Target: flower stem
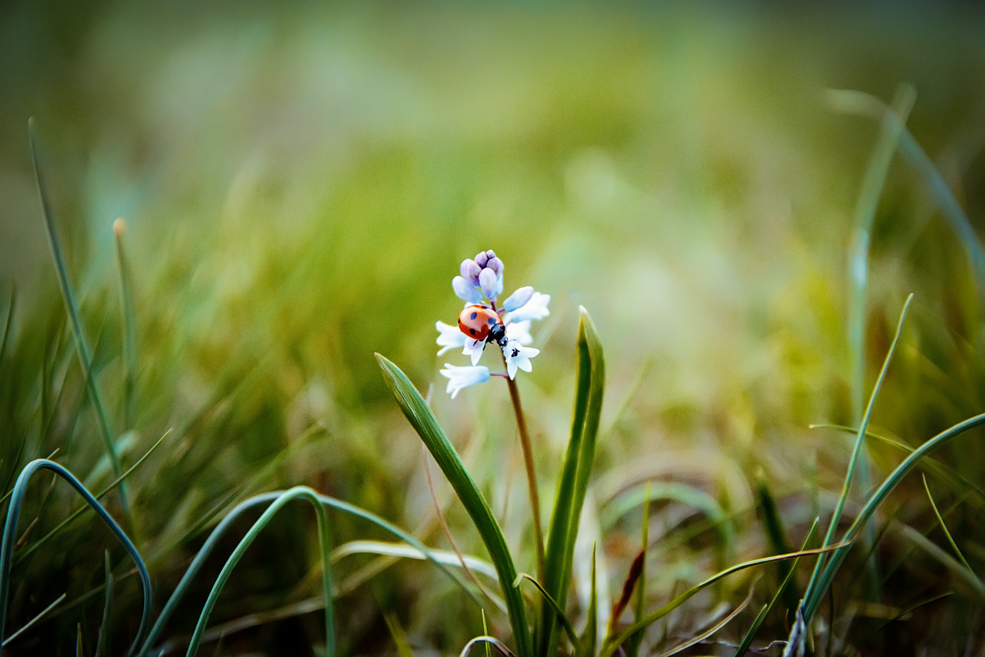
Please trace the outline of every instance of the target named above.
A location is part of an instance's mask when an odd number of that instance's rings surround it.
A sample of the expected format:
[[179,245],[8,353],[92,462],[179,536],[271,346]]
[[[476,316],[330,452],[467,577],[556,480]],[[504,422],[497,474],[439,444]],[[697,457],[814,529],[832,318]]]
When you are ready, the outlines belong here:
[[536,547],[538,580],[543,581],[544,575],[545,553],[537,483],[531,443],[515,379],[506,378],[518,426],[528,484]]

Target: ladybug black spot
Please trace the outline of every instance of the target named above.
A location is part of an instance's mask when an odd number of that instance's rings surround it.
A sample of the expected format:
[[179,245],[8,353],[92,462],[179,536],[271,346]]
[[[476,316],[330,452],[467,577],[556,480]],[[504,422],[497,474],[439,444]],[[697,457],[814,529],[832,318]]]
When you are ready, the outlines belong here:
[[489,318],[488,323],[490,326],[495,324],[496,322],[497,321],[493,318]]
[[476,334],[476,330],[474,328],[470,328],[469,330],[470,334],[474,336]]
[[477,317],[477,312],[472,312],[470,316],[470,319],[475,320]]

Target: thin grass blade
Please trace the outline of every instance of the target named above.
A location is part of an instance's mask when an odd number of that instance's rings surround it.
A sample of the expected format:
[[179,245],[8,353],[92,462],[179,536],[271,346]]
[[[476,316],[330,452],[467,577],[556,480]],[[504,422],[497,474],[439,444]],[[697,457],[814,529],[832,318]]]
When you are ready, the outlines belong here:
[[573,646],[579,646],[579,640],[573,626],[570,621],[554,599],[550,596],[543,586],[533,577],[526,573],[520,573],[514,585],[518,587],[521,582],[525,580],[533,584],[540,594],[546,604],[558,618],[558,621],[568,636]]
[[591,586],[588,610],[585,631],[578,652],[582,657],[592,657],[595,653],[597,647],[598,637],[598,601],[597,578],[597,560],[596,556],[597,542],[593,546],[591,577]]
[[405,415],[433,456],[472,519],[490,555],[491,560],[496,567],[507,606],[519,657],[532,657],[533,650],[524,602],[519,592],[512,585],[517,576],[516,568],[501,529],[488,504],[423,398],[406,376],[398,367],[378,353],[377,358],[384,376],[385,381]]
[[49,470],[60,476],[73,487],[94,510],[123,545],[137,566],[143,590],[143,605],[141,619],[136,636],[128,654],[133,654],[146,632],[150,621],[152,600],[150,578],[143,560],[135,546],[116,522],[74,475],[59,464],[45,459],[38,459],[28,464],[21,472],[15,484],[8,509],[0,551],[0,636],[4,629],[8,598],[13,542],[27,484],[32,476],[39,470]]
[[137,370],[137,349],[136,321],[133,300],[132,272],[123,241],[126,230],[126,221],[122,218],[117,218],[113,225],[114,239],[118,272],[122,330],[123,384],[123,431],[132,428]]
[[110,642],[113,587],[113,577],[110,565],[109,551],[104,551],[105,589],[105,594],[103,614],[98,635],[97,645],[95,653],[96,657],[106,657],[111,654]]

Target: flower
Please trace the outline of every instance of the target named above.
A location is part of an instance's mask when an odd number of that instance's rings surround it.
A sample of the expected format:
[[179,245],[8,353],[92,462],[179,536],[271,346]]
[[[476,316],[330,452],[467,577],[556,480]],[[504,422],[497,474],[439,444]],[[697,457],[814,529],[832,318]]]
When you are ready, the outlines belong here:
[[453,400],[461,389],[488,381],[491,376],[489,369],[484,366],[455,366],[445,363],[445,369],[439,371],[441,375],[449,379],[446,392],[451,394]]
[[[530,331],[532,321],[541,319],[549,315],[548,305],[551,299],[550,295],[539,293],[530,286],[520,287],[497,306],[499,297],[503,292],[504,262],[491,250],[479,252],[474,258],[465,259],[460,266],[458,275],[453,277],[452,286],[455,293],[467,305],[481,305],[499,316],[506,330],[483,340],[472,339],[458,327],[438,321],[434,326],[439,333],[436,342],[440,348],[437,353],[440,357],[450,350],[461,347],[463,354],[470,357],[471,366],[459,367],[447,364],[441,374],[449,379],[447,390],[454,398],[462,388],[485,382],[493,375],[514,378],[518,369],[531,372],[531,360],[540,350],[528,347],[534,341]],[[503,353],[508,372],[491,373],[488,368],[477,365],[485,348],[491,342],[497,343]]]
[[532,372],[532,367],[530,359],[539,354],[539,350],[523,346],[516,340],[509,339],[502,348],[503,354],[506,361],[509,378],[514,379],[518,368],[527,372]]

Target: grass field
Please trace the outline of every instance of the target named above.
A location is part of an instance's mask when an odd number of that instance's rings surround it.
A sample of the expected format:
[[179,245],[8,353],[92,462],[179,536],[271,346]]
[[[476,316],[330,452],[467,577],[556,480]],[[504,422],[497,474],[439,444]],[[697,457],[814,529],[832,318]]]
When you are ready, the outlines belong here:
[[[985,14],[969,5],[869,4],[835,9],[704,3],[590,5],[396,5],[72,3],[54,1],[0,5],[0,481],[6,532],[4,650],[10,654],[122,654],[157,621],[145,654],[181,654],[201,639],[199,654],[458,655],[474,637],[489,634],[516,655],[670,654],[732,655],[754,649],[820,655],[979,655],[984,651],[985,451],[977,424],[985,407],[985,250]],[[437,358],[435,321],[453,324],[463,304],[450,285],[462,261],[490,248],[504,261],[505,295],[526,284],[551,297],[550,314],[532,326],[533,370],[516,375],[536,471],[546,555],[540,567],[525,462],[510,392],[498,379],[448,395],[442,366],[469,364],[456,350]],[[34,459],[51,459],[93,493],[132,543],[153,588],[148,598],[126,546],[90,511],[76,492],[49,469],[18,481]],[[533,583],[510,581],[520,572],[540,580],[579,636],[576,647]],[[805,549],[813,553],[751,566],[692,590],[732,565]],[[611,618],[635,562],[638,578],[619,618]],[[33,116],[35,151],[48,209],[40,201],[27,119]],[[941,434],[939,450],[919,459],[908,454]],[[291,489],[301,500],[257,495]]]

